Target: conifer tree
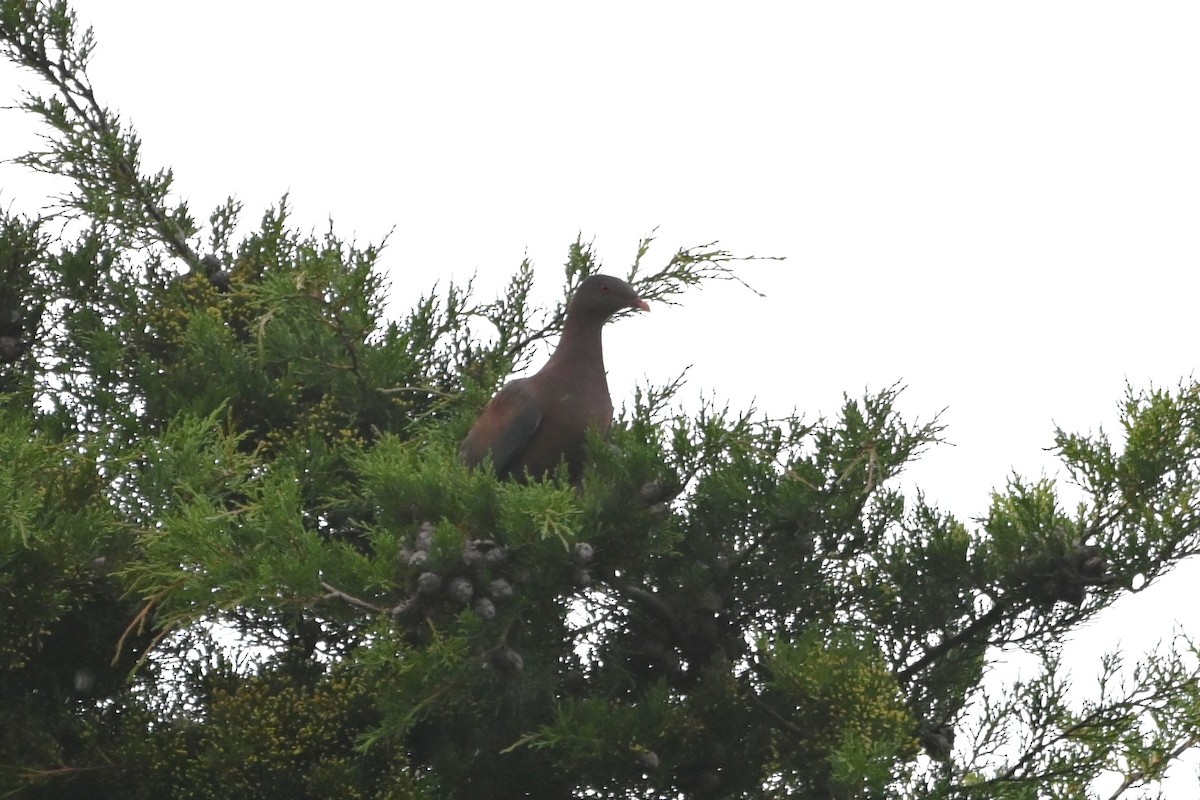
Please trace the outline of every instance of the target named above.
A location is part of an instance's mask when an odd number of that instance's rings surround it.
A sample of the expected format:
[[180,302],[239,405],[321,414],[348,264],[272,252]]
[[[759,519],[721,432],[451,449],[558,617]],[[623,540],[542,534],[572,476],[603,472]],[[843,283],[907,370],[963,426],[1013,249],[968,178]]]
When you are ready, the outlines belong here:
[[[592,440],[581,490],[560,477],[519,485],[458,464],[456,448],[484,401],[563,326],[563,307],[532,307],[533,266],[520,263],[501,297],[480,300],[470,284],[436,287],[398,319],[386,319],[379,247],[295,230],[284,198],[236,241],[243,209],[232,197],[200,224],[175,193],[172,173],[145,165],[134,128],[101,102],[86,73],[93,40],[64,1],[0,0],[0,47],[35,86],[18,103],[46,124],[44,148],[17,161],[70,182],[54,220],[0,211],[0,790],[22,798],[907,798],[1094,797],[1099,775],[1120,777],[1112,797],[1137,796],[1200,740],[1196,649],[1182,637],[1134,664],[1111,656],[1081,702],[1058,655],[1064,637],[1126,594],[1150,584],[1200,547],[1200,388],[1129,390],[1119,438],[1057,431],[1054,446],[1086,501],[1064,509],[1053,482],[1011,479],[981,520],[965,522],[898,488],[897,475],[941,436],[939,422],[902,419],[893,387],[852,399],[815,422],[706,405],[690,416],[678,410],[679,381],[642,388],[605,441]],[[712,245],[681,250],[654,268],[646,239],[627,275],[644,298],[673,302],[696,282],[736,279],[736,257]],[[1000,687],[983,680],[1000,653],[1028,653],[1039,668]],[[580,239],[568,246],[562,297],[600,265]]]

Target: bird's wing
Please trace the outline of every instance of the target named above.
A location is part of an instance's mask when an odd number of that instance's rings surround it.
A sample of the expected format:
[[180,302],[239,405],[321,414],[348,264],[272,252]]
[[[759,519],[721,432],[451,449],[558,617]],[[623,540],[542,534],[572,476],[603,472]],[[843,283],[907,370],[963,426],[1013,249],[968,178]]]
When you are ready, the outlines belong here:
[[461,445],[459,452],[460,459],[470,466],[479,465],[490,451],[497,474],[503,475],[526,447],[541,422],[543,414],[536,396],[525,379],[511,382],[501,389],[485,407]]

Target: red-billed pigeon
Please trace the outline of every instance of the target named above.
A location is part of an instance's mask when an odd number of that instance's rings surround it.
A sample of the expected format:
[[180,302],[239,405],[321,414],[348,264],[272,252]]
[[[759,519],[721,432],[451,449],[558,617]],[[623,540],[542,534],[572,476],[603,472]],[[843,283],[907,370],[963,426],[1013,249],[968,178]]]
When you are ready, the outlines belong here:
[[547,363],[535,375],[507,383],[485,407],[460,447],[459,458],[470,467],[480,464],[490,452],[497,474],[504,479],[540,478],[565,461],[571,481],[578,486],[583,472],[585,432],[592,426],[603,436],[611,425],[613,409],[607,383],[602,350],[602,326],[619,309],[632,308],[648,311],[649,307],[629,284],[612,276],[595,275],[583,280],[569,303],[561,340]]

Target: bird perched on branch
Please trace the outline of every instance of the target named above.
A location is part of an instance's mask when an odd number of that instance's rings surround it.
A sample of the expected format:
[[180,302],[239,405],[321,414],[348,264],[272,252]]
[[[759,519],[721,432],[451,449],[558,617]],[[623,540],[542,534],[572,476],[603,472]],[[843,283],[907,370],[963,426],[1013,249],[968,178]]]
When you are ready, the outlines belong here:
[[595,275],[583,280],[569,303],[561,340],[549,360],[537,374],[507,383],[485,407],[460,447],[459,458],[470,467],[482,463],[489,453],[498,476],[507,479],[541,478],[565,461],[572,483],[578,484],[583,472],[585,432],[593,426],[603,436],[611,424],[613,409],[607,383],[602,350],[602,327],[613,314],[627,307],[649,312],[649,307],[629,284],[612,276]]

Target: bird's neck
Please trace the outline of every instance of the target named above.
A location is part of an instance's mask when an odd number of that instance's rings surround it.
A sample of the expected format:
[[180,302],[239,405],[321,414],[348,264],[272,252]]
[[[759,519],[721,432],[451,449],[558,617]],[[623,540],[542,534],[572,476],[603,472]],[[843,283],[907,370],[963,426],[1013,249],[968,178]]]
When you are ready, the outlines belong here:
[[545,368],[553,371],[566,373],[598,369],[600,379],[604,381],[604,372],[602,342],[602,330],[604,321],[570,316],[565,323],[561,339]]

